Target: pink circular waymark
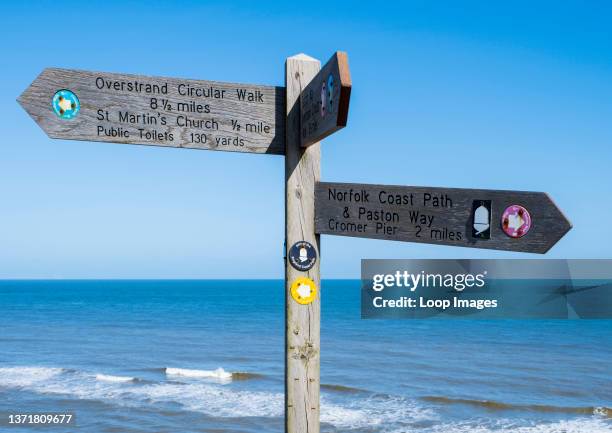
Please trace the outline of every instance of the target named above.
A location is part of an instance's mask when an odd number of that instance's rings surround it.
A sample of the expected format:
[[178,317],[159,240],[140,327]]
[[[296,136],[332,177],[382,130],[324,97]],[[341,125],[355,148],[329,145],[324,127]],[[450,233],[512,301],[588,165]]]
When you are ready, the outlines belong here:
[[501,217],[502,229],[509,237],[515,238],[519,238],[525,235],[530,230],[532,222],[531,217],[527,209],[519,205],[511,205],[505,209]]

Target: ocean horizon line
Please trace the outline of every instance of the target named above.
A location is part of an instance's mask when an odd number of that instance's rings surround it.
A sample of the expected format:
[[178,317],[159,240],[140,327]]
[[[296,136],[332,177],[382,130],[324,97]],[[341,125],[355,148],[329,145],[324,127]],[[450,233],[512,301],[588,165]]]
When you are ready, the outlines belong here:
[[[284,281],[284,278],[202,278],[193,278],[189,277],[181,278],[133,278],[97,277],[81,277],[77,278],[67,277],[12,277],[10,278],[0,278],[0,282],[15,281]],[[323,281],[359,281],[361,278],[322,278]]]

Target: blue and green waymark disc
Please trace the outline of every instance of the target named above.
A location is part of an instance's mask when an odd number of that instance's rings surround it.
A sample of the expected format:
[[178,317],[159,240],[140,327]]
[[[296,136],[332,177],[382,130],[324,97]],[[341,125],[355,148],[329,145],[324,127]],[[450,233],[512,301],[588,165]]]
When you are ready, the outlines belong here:
[[64,89],[56,92],[52,99],[52,106],[54,111],[60,118],[65,119],[71,119],[75,117],[78,113],[80,109],[80,105],[78,97],[73,92],[69,90]]

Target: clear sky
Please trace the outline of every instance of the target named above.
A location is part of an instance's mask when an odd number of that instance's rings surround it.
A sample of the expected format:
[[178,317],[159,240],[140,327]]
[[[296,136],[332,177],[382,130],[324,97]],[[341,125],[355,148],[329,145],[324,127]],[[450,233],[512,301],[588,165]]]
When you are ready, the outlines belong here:
[[[1,93],[4,97],[0,119],[0,278],[283,278],[284,160],[274,156],[56,140],[49,139],[14,100],[46,66],[277,85],[284,85],[284,58],[302,52],[326,61],[336,49],[348,51],[353,87],[348,127],[323,141],[322,176],[324,181],[547,191],[575,227],[546,256],[553,258],[612,258],[612,8],[604,2],[515,2],[496,6],[489,2],[239,2],[144,2],[107,0],[102,2],[3,2],[0,8]],[[527,254],[340,237],[322,236],[323,278],[359,278],[360,258],[527,258]]]

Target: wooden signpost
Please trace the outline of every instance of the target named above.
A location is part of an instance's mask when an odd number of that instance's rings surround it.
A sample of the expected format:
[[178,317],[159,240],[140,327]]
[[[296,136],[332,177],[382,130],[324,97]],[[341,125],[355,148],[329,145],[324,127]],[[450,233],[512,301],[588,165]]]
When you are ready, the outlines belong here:
[[347,125],[351,80],[346,53],[338,52],[322,67],[316,59],[301,54],[286,60],[286,86],[280,87],[81,71],[51,68],[45,69],[17,100],[50,138],[285,155],[286,214],[285,251],[286,326],[285,391],[286,433],[318,433],[320,414],[320,234],[327,234],[543,253],[553,246],[572,226],[545,193],[326,183],[320,183],[320,140]]
[[[546,253],[572,226],[546,193],[512,191],[354,184],[344,183],[318,183],[315,194],[315,224],[317,233],[326,234],[480,248],[539,253]],[[513,224],[518,229],[523,226],[523,232],[512,233]],[[518,206],[513,214],[512,206]]]
[[[306,276],[320,288],[320,260],[317,260],[312,268],[305,272],[298,270],[286,258],[285,263],[286,308],[286,330],[285,367],[286,391],[285,395],[286,407],[286,433],[296,433],[319,432],[320,352],[320,292],[316,294],[314,300],[307,304],[300,304],[292,297],[291,286],[296,279]],[[306,241],[314,247],[319,257],[319,238],[314,229],[314,197],[315,185],[320,179],[320,143],[313,143],[305,148],[301,147],[300,132],[300,96],[303,90],[303,85],[319,76],[320,62],[303,54],[286,59],[287,112],[287,133],[285,167],[286,190],[285,194],[286,232],[285,242],[288,250],[297,242]]]
[[[320,177],[320,140],[345,126],[347,121],[351,84],[346,53],[338,52],[321,68],[319,60],[303,55],[291,57],[286,60],[286,87],[280,87],[82,71],[52,68],[45,69],[17,100],[21,105],[50,138],[285,155],[286,177],[286,243],[288,251],[295,244],[308,243],[315,258],[307,270],[299,270],[286,259],[286,432],[319,432],[320,299],[319,238],[314,229],[314,189]],[[312,283],[312,296],[295,299],[295,283],[305,279]]]

